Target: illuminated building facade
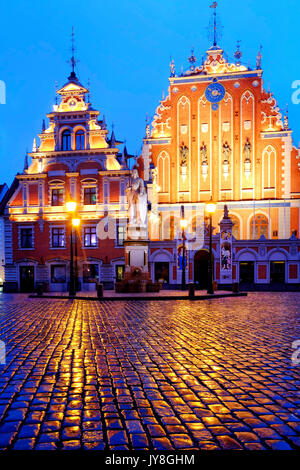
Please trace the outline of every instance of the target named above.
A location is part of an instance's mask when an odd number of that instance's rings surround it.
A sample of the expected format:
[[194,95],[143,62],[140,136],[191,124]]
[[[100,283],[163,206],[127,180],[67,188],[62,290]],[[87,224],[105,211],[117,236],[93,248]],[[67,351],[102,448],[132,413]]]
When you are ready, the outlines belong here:
[[[264,89],[261,62],[262,56],[259,50],[254,69],[241,65],[242,54],[238,43],[234,63],[229,62],[222,49],[217,44],[215,34],[213,45],[206,53],[206,57],[198,67],[193,51],[189,58],[190,68],[176,75],[174,61],[171,62],[168,92],[157,107],[152,126],[148,126],[139,165],[145,180],[153,178],[156,191],[152,203],[152,210],[155,216],[150,227],[150,240],[173,240],[179,232],[180,211],[183,204],[189,225],[188,271],[189,281],[203,283],[203,275],[207,270],[207,238],[205,234],[205,203],[212,199],[217,203],[217,210],[213,217],[214,236],[215,280],[220,281],[220,261],[219,226],[226,203],[232,223],[234,240],[232,258],[233,280],[259,284],[268,284],[276,281],[299,283],[299,235],[300,185],[299,150],[293,144],[287,113],[283,116],[272,93]],[[174,260],[177,255],[175,248],[170,255],[161,253],[161,244],[157,248],[157,259],[162,256],[173,270],[168,269],[167,278],[175,283],[180,282],[181,275]],[[153,246],[152,257],[154,263],[156,258]],[[171,251],[170,244],[165,248]]]
[[[149,239],[149,270],[152,280],[173,287],[181,285],[183,265],[186,267],[186,282],[195,282],[199,288],[207,288],[208,246],[209,237],[204,204],[211,199],[217,203],[217,209],[213,217],[213,279],[223,285],[222,268],[230,266],[230,274],[224,283],[239,282],[260,288],[270,288],[270,284],[300,285],[300,190],[299,151],[293,144],[287,116],[281,113],[271,92],[264,89],[262,77],[261,56],[259,51],[254,69],[242,65],[239,46],[233,63],[229,62],[215,38],[213,45],[207,52],[206,58],[198,67],[194,53],[189,58],[190,68],[177,74],[171,61],[168,94],[158,105],[151,128],[147,124],[142,153],[135,165],[147,186],[149,205],[148,219]],[[126,187],[130,174],[126,147],[120,155],[113,131],[109,140],[105,121],[89,102],[89,90],[80,83],[75,74],[73,60],[73,70],[67,82],[58,92],[60,100],[48,115],[50,125],[43,124],[39,147],[35,142],[31,157],[32,161],[17,178],[18,183],[6,206],[4,213],[5,247],[5,290],[33,291],[40,282],[51,291],[68,290],[70,249],[69,243],[70,217],[64,206],[68,200],[76,201],[80,226],[77,230],[76,273],[81,290],[94,290],[97,280],[109,287],[122,278],[125,264],[124,247],[128,216]],[[188,224],[186,230],[186,259],[183,261],[180,222],[182,207]],[[227,229],[220,233],[219,226],[230,227],[228,212],[233,225],[231,243]]]
[[111,284],[122,276],[124,268],[124,255],[123,242],[126,231],[127,216],[125,188],[130,171],[127,165],[128,154],[125,147],[122,154],[118,153],[117,144],[113,130],[109,139],[104,116],[100,121],[99,114],[89,103],[89,92],[78,80],[73,70],[67,82],[57,93],[60,98],[60,103],[53,106],[53,111],[47,115],[49,122],[48,127],[43,123],[39,147],[34,140],[33,152],[29,154],[32,160],[29,166],[26,159],[23,173],[16,176],[19,184],[7,204],[4,217],[6,249],[5,258],[5,290],[33,291],[39,283],[43,283],[45,287],[51,291],[67,290],[69,279],[70,239],[70,216],[66,211],[66,202],[72,200],[77,202],[76,216],[80,218],[80,226],[77,230],[76,255],[76,267],[81,289],[86,290],[95,289],[95,282],[101,280]]

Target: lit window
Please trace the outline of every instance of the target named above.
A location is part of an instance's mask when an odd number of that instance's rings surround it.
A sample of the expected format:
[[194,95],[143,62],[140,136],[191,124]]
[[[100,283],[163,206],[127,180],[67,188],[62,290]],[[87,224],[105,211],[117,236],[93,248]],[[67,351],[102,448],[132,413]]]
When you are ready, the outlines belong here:
[[267,217],[262,214],[257,214],[253,219],[253,216],[250,223],[251,233],[251,238],[254,239],[259,239],[262,235],[268,238],[268,221]]
[[240,222],[237,216],[233,215],[230,214],[230,218],[234,225],[233,224],[232,231],[232,235],[233,235],[235,239],[240,239]]
[[97,242],[96,227],[84,227],[84,247],[95,247],[97,246]]
[[65,130],[62,134],[62,150],[66,151],[67,150],[71,150],[71,134],[69,130]]
[[83,130],[80,130],[76,132],[75,136],[76,150],[81,150],[85,148],[85,135]]
[[51,196],[51,205],[54,206],[60,206],[64,205],[64,193],[63,189],[52,189]]
[[52,228],[51,237],[51,243],[53,248],[61,248],[65,247],[65,235],[64,228]]
[[124,241],[126,237],[126,226],[117,225],[117,244],[118,246],[122,246],[124,245]]
[[96,204],[96,187],[86,187],[88,188],[84,188],[84,205],[92,205]]
[[51,265],[51,283],[65,283],[66,281],[66,266],[64,265]]
[[116,281],[122,281],[124,276],[125,268],[125,266],[123,265],[116,265]]
[[99,269],[97,264],[84,264],[83,267],[83,281],[84,283],[95,282],[99,279]]
[[20,231],[20,248],[33,248],[33,232],[32,228],[21,228]]

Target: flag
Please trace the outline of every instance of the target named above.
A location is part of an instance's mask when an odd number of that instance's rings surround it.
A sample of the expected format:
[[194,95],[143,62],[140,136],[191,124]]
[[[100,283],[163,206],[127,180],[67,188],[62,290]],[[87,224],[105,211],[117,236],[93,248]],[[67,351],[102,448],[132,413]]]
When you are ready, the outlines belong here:
[[217,2],[216,1],[214,2],[213,3],[211,6],[210,4],[210,8],[214,8],[214,10],[217,6]]

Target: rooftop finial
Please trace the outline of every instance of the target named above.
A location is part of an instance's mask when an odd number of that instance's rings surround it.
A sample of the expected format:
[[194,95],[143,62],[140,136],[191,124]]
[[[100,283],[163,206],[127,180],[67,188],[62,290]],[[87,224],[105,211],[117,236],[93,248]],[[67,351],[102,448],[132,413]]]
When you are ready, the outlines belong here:
[[191,55],[188,59],[191,65],[190,67],[191,71],[194,71],[195,67],[194,65],[196,61],[196,58],[194,54],[194,48],[192,47],[191,51]]
[[261,50],[262,52],[262,45],[260,45],[260,48],[257,55],[256,63],[256,67],[259,71],[261,69],[261,65],[262,55]]
[[88,77],[88,94],[87,98],[88,100],[88,104],[90,101],[90,80]]
[[72,71],[69,77],[67,78],[70,80],[77,80],[77,78],[75,72],[75,67],[78,62],[80,62],[76,59],[75,58],[75,49],[76,51],[75,44],[75,39],[74,28],[72,25],[71,44],[71,49],[72,55],[70,61],[67,62],[70,63],[72,68]]
[[175,66],[174,61],[170,56],[170,76],[173,77],[175,76]]
[[237,40],[237,48],[234,54],[234,56],[236,60],[236,65],[240,65],[240,60],[242,56],[242,52],[240,50],[240,44],[241,40]]

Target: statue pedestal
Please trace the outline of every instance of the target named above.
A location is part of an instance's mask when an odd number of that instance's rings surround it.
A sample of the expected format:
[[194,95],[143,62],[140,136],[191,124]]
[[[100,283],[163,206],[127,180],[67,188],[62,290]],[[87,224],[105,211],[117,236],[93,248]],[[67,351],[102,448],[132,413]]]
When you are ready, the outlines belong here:
[[148,261],[148,254],[149,240],[124,240],[125,256],[125,273],[130,272],[135,268],[139,270],[143,273],[147,273],[149,278]]
[[148,239],[147,226],[141,226],[136,224],[132,224],[127,226],[127,240],[130,241],[147,241]]

